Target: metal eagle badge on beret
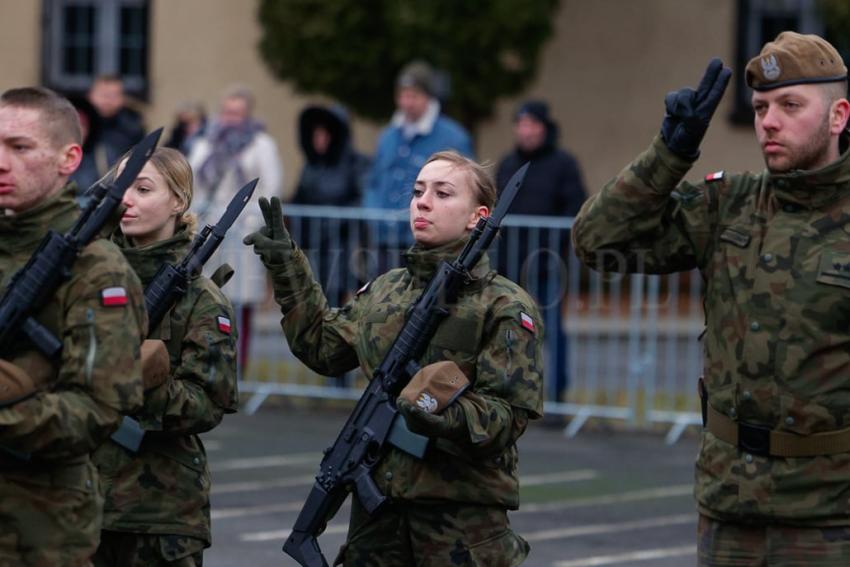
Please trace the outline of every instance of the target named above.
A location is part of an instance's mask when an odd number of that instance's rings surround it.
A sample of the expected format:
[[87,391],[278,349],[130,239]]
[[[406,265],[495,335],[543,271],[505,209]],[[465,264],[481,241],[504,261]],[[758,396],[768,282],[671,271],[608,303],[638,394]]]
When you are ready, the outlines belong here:
[[776,80],[781,74],[781,70],[775,55],[768,55],[761,58],[760,62],[764,78],[768,80]]

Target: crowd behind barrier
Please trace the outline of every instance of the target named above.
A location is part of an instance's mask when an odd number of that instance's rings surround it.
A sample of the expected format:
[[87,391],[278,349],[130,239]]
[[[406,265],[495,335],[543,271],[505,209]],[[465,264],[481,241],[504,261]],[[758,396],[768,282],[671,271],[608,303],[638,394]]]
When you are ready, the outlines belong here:
[[[687,426],[701,423],[696,383],[702,368],[702,353],[699,338],[703,325],[700,276],[697,272],[659,276],[603,274],[586,269],[578,260],[570,247],[569,235],[572,219],[535,216],[507,215],[498,242],[490,249],[491,264],[505,266],[507,276],[519,282],[539,301],[545,330],[563,324],[567,337],[568,388],[560,397],[555,393],[553,377],[547,375],[546,414],[567,416],[565,433],[575,436],[589,418],[613,419],[635,428],[659,424],[669,426],[667,442],[674,443]],[[397,246],[390,262],[399,262],[403,252],[402,235],[407,232],[407,211],[394,212],[346,207],[284,205],[284,214],[293,239],[302,246],[332,306],[340,306],[378,273],[378,256],[370,246],[369,235],[381,226]],[[246,412],[254,413],[269,395],[279,395],[334,399],[359,399],[364,379],[358,370],[341,377],[322,377],[305,368],[289,351],[278,323],[277,306],[268,302],[255,322],[255,333],[265,338],[254,343],[239,390],[249,395]],[[246,249],[227,256],[238,259],[236,274],[224,289],[228,293],[238,293],[239,286],[252,286],[244,274],[257,273],[244,264],[259,261]],[[246,223],[260,228],[262,221],[259,212],[246,211]],[[546,350],[554,349],[555,333],[545,332]],[[241,246],[239,239],[225,242],[224,246]]]

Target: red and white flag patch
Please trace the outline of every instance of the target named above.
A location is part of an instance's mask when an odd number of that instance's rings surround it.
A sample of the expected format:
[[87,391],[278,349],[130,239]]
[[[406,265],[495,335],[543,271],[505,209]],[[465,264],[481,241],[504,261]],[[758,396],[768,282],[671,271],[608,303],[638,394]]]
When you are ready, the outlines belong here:
[[128,297],[125,288],[121,286],[115,286],[106,288],[101,291],[101,297],[102,305],[111,307],[118,306],[125,306],[128,302]]
[[536,330],[534,321],[531,316],[524,312],[520,312],[520,318],[521,326],[525,329],[535,334]]
[[231,320],[229,318],[222,316],[217,316],[217,323],[219,331],[226,334],[231,334],[232,330]]
[[723,179],[725,171],[721,170],[713,173],[711,173],[705,176],[705,181],[708,182],[718,181]]

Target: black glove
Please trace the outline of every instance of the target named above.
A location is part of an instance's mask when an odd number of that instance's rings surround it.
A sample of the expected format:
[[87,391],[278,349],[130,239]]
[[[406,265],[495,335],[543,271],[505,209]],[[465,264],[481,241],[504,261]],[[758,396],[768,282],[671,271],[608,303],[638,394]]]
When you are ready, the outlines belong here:
[[265,226],[258,231],[250,234],[243,239],[244,245],[253,245],[255,253],[260,256],[263,264],[267,266],[284,264],[289,260],[293,247],[291,238],[283,223],[280,199],[272,196],[271,202],[262,196],[259,200],[259,205],[265,221]]
[[467,435],[464,412],[458,403],[453,403],[447,407],[439,414],[428,413],[404,398],[397,398],[397,408],[403,416],[410,431],[429,437],[440,437],[448,439],[458,439]]
[[665,98],[666,114],[661,127],[661,136],[669,150],[685,159],[696,159],[699,155],[699,147],[714,113],[727,86],[732,73],[730,69],[723,66],[723,62],[718,58],[712,58],[696,91],[690,88],[685,88],[668,93]]

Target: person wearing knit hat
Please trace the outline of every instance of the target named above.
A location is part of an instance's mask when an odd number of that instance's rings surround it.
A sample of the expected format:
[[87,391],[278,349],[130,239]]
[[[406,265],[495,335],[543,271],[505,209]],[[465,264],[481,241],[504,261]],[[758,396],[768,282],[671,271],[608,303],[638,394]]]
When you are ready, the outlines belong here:
[[[526,162],[531,162],[523,187],[512,203],[511,210],[512,214],[550,216],[567,219],[576,216],[586,197],[580,166],[573,154],[558,147],[559,127],[551,115],[549,106],[544,100],[530,99],[522,102],[516,110],[513,130],[515,147],[499,161],[496,174],[497,187],[505,187],[513,174]],[[509,239],[499,240],[498,266],[500,273],[528,288],[542,306],[546,326],[550,331],[545,338],[548,374],[547,386],[549,399],[563,401],[568,387],[568,341],[562,322],[562,316],[567,285],[565,264],[562,259],[567,247],[568,230],[560,229],[531,229],[519,227],[514,229],[514,245],[509,245]],[[547,423],[561,426],[562,419],[557,416],[547,418]]]
[[755,132],[766,166],[762,172],[730,174],[718,170],[697,183],[682,181],[699,155],[699,147],[732,73],[718,58],[711,61],[699,85],[667,94],[661,131],[649,147],[583,206],[571,230],[578,258],[595,269],[656,274],[697,270],[704,285],[704,375],[698,380],[703,426],[694,485],[698,511],[697,565],[850,565],[850,333],[850,251],[846,242],[850,226],[850,137],[846,131],[850,110],[847,94],[847,68],[839,53],[822,37],[785,31],[763,46],[742,71],[752,92]]
[[[389,124],[380,134],[372,166],[366,178],[362,206],[372,209],[403,211],[409,204],[415,179],[428,157],[438,151],[452,149],[467,157],[474,158],[471,136],[462,125],[442,113],[440,100],[446,97],[446,79],[441,79],[441,73],[425,61],[415,60],[403,66],[397,77],[395,88],[396,111]],[[374,221],[369,228],[371,248],[376,260],[362,279],[367,279],[401,263],[402,252],[413,243],[403,221]]]

